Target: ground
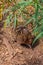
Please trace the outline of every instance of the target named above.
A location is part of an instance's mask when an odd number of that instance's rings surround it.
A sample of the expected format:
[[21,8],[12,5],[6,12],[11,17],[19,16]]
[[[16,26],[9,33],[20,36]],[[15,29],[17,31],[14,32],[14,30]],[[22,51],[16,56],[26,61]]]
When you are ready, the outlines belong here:
[[[12,40],[13,38],[10,39],[10,37],[9,38],[10,34],[12,35],[10,32],[11,32],[11,31],[7,29],[7,31],[6,29],[4,33],[7,32],[6,34],[8,37],[7,39],[6,36],[4,37],[3,38],[4,41],[0,44],[0,65],[43,65],[43,39],[40,39],[39,44],[37,46],[36,45],[34,49],[30,48],[26,47],[28,46],[23,46],[16,42],[12,42]],[[9,39],[10,40],[10,44],[9,41]],[[9,35],[8,33],[9,33],[10,33]]]
[[[0,34],[0,65],[43,65],[43,39],[40,39],[38,43],[36,42],[37,44],[38,45],[33,48],[29,48],[28,46],[24,45],[20,45],[20,42],[16,42],[16,40],[14,43],[15,37],[14,31],[12,31],[12,29],[8,27],[9,28],[2,29],[3,31],[4,32]],[[30,6],[29,5],[29,9],[27,6],[28,13],[31,14],[32,13],[33,15],[34,8]],[[30,25],[28,27],[30,31],[31,33],[32,31],[32,27],[30,23]],[[9,4],[7,3],[4,5],[6,10],[7,7],[9,7]],[[17,20],[23,23],[22,21],[24,20],[20,19],[23,17],[18,17],[19,19]],[[6,16],[5,14],[3,19],[6,19],[7,14]],[[12,2],[11,5],[12,7],[14,4],[14,2]],[[19,1],[21,0],[17,0],[17,4]],[[4,0],[3,0],[3,4],[4,2]],[[31,11],[31,9],[32,9],[32,10]],[[1,25],[0,24],[0,26],[1,26]],[[31,29],[31,30],[30,30],[30,29]]]

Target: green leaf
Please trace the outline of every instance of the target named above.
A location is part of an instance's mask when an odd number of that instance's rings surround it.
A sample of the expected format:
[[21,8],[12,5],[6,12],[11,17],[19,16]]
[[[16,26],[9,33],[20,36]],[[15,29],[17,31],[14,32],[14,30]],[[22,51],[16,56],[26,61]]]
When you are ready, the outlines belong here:
[[13,15],[11,12],[7,17],[6,22],[7,25],[10,25],[11,20]]
[[39,25],[41,26],[35,28],[33,32],[33,33],[37,32],[36,33],[40,31],[40,33],[43,29],[43,25]]
[[38,34],[34,40],[32,44],[33,46],[35,43],[39,38],[43,37],[43,32],[42,32]]
[[39,6],[36,2],[35,7],[35,17],[36,25],[39,25],[38,20],[38,16]]
[[13,6],[11,10],[14,11],[15,11],[20,8],[22,7],[23,8],[27,6],[32,4],[32,0],[28,0],[30,1],[24,1],[20,2],[14,6]]
[[28,25],[31,21],[35,19],[35,15],[33,15],[24,25],[24,26]]
[[17,24],[17,17],[15,13],[14,22],[14,28],[16,28]]
[[8,19],[10,18],[6,19],[6,24],[9,25],[10,25],[10,19]]

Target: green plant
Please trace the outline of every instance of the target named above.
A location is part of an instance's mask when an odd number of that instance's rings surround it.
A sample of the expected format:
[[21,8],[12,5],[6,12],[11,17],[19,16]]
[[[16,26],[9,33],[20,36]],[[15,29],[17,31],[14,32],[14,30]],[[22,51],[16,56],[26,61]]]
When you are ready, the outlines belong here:
[[[17,4],[16,3],[13,7],[9,7],[6,11],[5,9],[5,13],[10,11],[14,12],[14,14],[13,13],[10,15],[8,15],[7,20],[8,25],[11,21],[12,23],[11,19],[13,19],[14,25],[15,28],[17,26],[18,18],[17,19],[18,14],[21,15],[26,22],[24,23],[24,27],[25,26],[31,22],[33,23],[33,34],[34,34],[36,38],[33,40],[33,45],[36,41],[36,40],[42,37],[43,37],[43,7],[41,3],[40,4],[40,0],[25,0],[27,1],[22,0],[22,1]],[[35,13],[31,15],[27,13],[26,8],[26,6],[30,6],[30,5],[34,7],[35,9]],[[26,18],[28,17],[26,15],[30,16],[30,18]],[[17,10],[18,12],[19,13],[15,13]]]
[[35,22],[36,26],[34,28],[33,33],[35,34],[36,32],[36,37],[33,42],[33,45],[36,41],[36,40],[42,37],[43,37],[43,22],[42,24],[43,20],[43,8],[40,2],[40,0],[36,0],[35,5]]
[[[10,24],[11,20],[13,18],[13,21],[15,24],[16,22],[14,22],[15,21],[14,19],[15,19],[15,15],[16,15],[16,19],[17,19],[18,14],[21,15],[23,17],[22,13],[23,14],[23,11],[25,9],[26,6],[30,5],[30,4],[34,4],[32,3],[32,0],[29,0],[29,1],[24,1],[24,0],[22,0],[21,2],[18,3],[18,4],[16,4],[13,7],[10,6],[10,7],[8,7],[9,8],[4,10],[4,12],[3,12],[4,14],[10,12],[10,11],[13,12],[12,14],[11,13],[9,13],[9,15],[8,15],[6,20],[7,22],[6,22],[9,25]],[[18,11],[18,13],[15,14],[16,11]],[[14,25],[14,28],[16,24]],[[11,18],[11,17],[13,17]],[[14,13],[14,14],[13,14]],[[17,20],[18,21],[18,20]]]

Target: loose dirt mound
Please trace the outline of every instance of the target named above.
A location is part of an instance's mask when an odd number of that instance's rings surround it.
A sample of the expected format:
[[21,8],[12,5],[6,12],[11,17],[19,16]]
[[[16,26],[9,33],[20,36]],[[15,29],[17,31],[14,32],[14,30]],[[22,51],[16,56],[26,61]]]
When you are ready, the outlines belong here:
[[10,31],[12,30],[8,28],[9,29],[5,29],[4,32],[3,37],[2,35],[3,42],[1,39],[2,42],[0,44],[0,65],[43,65],[43,40],[41,38],[39,45],[38,45],[33,49],[28,48],[30,47],[20,45],[19,43],[15,42],[14,41],[14,33]]

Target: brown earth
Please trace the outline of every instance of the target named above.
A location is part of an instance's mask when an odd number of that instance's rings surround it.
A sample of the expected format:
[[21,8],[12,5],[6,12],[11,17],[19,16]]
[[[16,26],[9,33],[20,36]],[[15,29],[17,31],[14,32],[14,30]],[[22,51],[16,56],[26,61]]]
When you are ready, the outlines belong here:
[[25,45],[23,46],[18,43],[19,42],[14,41],[15,37],[14,36],[14,32],[12,32],[10,28],[6,28],[8,29],[4,29],[4,34],[1,34],[0,37],[1,35],[0,40],[1,38],[0,43],[0,65],[43,65],[43,39],[40,39],[39,44],[37,46],[36,45],[34,49],[30,48],[29,47]]
[[[33,49],[32,48],[30,48],[27,46],[26,45],[20,45],[20,42],[17,42],[15,41],[15,35],[13,31],[12,32],[10,28],[6,28],[6,29],[4,29],[4,32],[2,33],[2,32],[0,32],[0,65],[43,65],[43,39],[40,39],[39,44],[37,43],[38,45],[34,47]],[[32,12],[33,15],[33,11],[35,11],[33,10],[33,7],[31,8],[31,6],[29,8],[27,7],[28,13],[30,14]],[[32,32],[32,29],[31,29],[31,24],[28,27],[31,33]],[[8,7],[8,3],[7,3],[4,5],[6,9]],[[14,5],[14,3],[11,4],[11,6]],[[22,21],[21,18],[18,19]],[[17,1],[17,4],[20,0]],[[4,4],[4,0],[2,0]],[[3,17],[6,17],[7,15]],[[31,9],[32,9],[32,10]],[[0,29],[1,30],[1,29]],[[30,29],[31,29],[31,30]],[[4,34],[3,34],[4,33]]]

